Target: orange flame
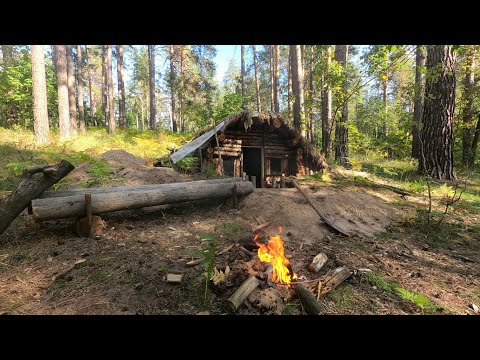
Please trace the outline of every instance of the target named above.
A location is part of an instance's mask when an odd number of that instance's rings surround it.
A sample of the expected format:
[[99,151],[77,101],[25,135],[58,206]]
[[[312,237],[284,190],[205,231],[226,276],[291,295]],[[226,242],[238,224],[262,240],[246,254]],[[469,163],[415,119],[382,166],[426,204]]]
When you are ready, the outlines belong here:
[[[297,276],[292,270],[292,275],[288,259],[284,255],[284,243],[279,235],[274,236],[270,235],[267,244],[258,243],[256,240],[259,238],[257,233],[254,238],[255,243],[259,246],[258,253],[259,259],[263,262],[268,262],[272,264],[273,268],[272,277],[273,275],[273,281],[283,284],[290,284],[291,280],[297,278]],[[282,232],[282,227],[278,227],[278,231]]]

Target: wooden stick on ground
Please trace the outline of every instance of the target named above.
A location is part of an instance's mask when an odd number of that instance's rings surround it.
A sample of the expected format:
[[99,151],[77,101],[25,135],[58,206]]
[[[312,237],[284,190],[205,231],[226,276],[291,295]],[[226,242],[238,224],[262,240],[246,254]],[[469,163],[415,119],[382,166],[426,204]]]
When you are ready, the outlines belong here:
[[302,189],[300,187],[296,182],[296,181],[292,179],[292,182],[297,189],[307,200],[312,207],[317,213],[324,222],[331,227],[341,233],[349,237],[352,235],[346,230],[337,225],[325,214],[315,205],[309,195]]
[[335,269],[330,273],[326,275],[325,279],[323,279],[321,289],[319,286],[319,292],[316,298],[320,299],[328,293],[334,289],[349,277],[352,273],[347,266],[343,266]]
[[255,232],[267,227],[271,225],[272,223],[272,221],[267,221],[269,222],[266,222],[262,224],[260,224],[252,229],[252,232]]
[[296,294],[300,300],[305,310],[308,315],[318,315],[322,314],[325,310],[322,304],[318,302],[313,294],[306,287],[301,284],[297,284],[294,289]]
[[[23,171],[22,179],[13,192],[5,198],[0,198],[0,235],[4,232],[13,221],[25,208],[29,206],[32,200],[39,197],[44,191],[64,177],[74,169],[74,165],[63,159],[60,163],[53,165],[40,165],[27,168]],[[37,173],[42,173],[43,177],[37,178],[32,176]]]
[[247,298],[259,285],[259,280],[254,276],[250,276],[235,292],[227,301],[229,307],[232,312],[236,311]]
[[78,259],[80,260],[75,261],[75,263],[60,273],[52,277],[52,282],[53,282],[58,279],[62,278],[66,275],[73,270],[78,267],[78,265],[86,261],[86,259]]

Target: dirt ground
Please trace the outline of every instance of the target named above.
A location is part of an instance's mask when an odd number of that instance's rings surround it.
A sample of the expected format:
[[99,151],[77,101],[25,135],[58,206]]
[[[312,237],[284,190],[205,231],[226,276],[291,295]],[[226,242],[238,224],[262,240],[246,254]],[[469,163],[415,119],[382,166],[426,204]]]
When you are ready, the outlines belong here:
[[[226,301],[248,276],[247,265],[256,259],[256,253],[249,255],[239,250],[242,236],[263,221],[271,221],[271,225],[260,231],[260,235],[276,234],[278,226],[284,227],[281,233],[292,268],[304,280],[313,280],[340,266],[348,266],[354,273],[343,283],[322,299],[327,314],[420,314],[426,312],[413,303],[369,283],[366,275],[370,270],[412,292],[422,294],[438,307],[436,314],[475,314],[468,305],[480,299],[479,240],[455,245],[452,249],[433,248],[403,223],[414,209],[411,204],[399,201],[399,195],[385,189],[373,190],[349,185],[304,183],[303,187],[332,219],[355,235],[346,237],[330,229],[295,188],[277,189],[258,189],[241,201],[239,208],[234,209],[223,201],[207,201],[168,208],[157,207],[103,214],[108,229],[97,239],[80,238],[74,233],[72,220],[49,221],[36,225],[25,211],[0,238],[0,314],[229,314]],[[114,185],[185,181],[191,178],[167,168],[152,168],[131,154],[114,151],[102,155],[113,169],[112,178],[118,178]],[[260,285],[235,314],[303,314],[303,308],[291,289],[260,279]],[[232,270],[225,281],[216,286],[210,282],[206,293],[203,263],[189,268],[186,263],[196,258],[212,243],[205,240],[213,235],[217,250],[229,249],[214,259],[216,269],[225,271],[227,266]],[[328,256],[327,265],[317,274],[309,273],[305,268],[320,251]],[[86,166],[77,168],[68,178],[68,188],[92,176]],[[183,274],[181,284],[167,283],[166,274]],[[79,260],[84,260],[62,278],[53,278]]]

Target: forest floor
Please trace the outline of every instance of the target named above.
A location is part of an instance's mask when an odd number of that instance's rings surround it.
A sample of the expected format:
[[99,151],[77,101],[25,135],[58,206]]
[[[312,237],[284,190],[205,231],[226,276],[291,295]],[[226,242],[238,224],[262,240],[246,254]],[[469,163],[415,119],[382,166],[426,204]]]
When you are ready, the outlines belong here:
[[[278,233],[277,226],[283,227],[281,234],[293,270],[307,279],[315,279],[340,266],[348,266],[354,274],[322,299],[327,314],[475,314],[471,304],[480,305],[480,181],[469,179],[460,200],[449,206],[446,216],[439,222],[447,201],[453,197],[453,184],[431,184],[432,212],[427,211],[429,205],[427,184],[413,174],[414,167],[404,162],[365,161],[354,163],[354,170],[333,169],[329,172],[299,179],[299,183],[315,200],[317,204],[354,235],[347,238],[328,228],[296,189],[257,189],[242,201],[236,210],[223,202],[204,201],[195,205],[181,205],[171,208],[157,207],[103,214],[108,227],[98,240],[76,236],[71,220],[57,220],[36,224],[26,212],[21,214],[0,238],[0,314],[228,314],[226,300],[248,276],[245,265],[251,259],[235,246],[243,235],[264,220],[272,224],[262,230],[264,236]],[[61,188],[142,184],[196,180],[200,176],[181,174],[169,168],[154,168],[142,159],[119,149],[94,158],[96,162],[80,165],[62,182]],[[277,290],[262,279],[259,289],[238,309],[237,314],[303,314],[301,303],[284,287]],[[226,281],[218,285],[209,282],[206,288],[204,263],[188,268],[187,262],[198,257],[206,249],[227,249],[234,244],[228,251],[210,260],[218,270],[232,269]],[[320,251],[328,255],[328,262],[318,274],[309,273],[305,268]],[[413,196],[403,196],[375,185],[380,183],[397,186],[412,192]],[[63,278],[52,279],[79,259],[86,260]],[[168,273],[184,274],[181,284],[168,283],[165,278]],[[101,184],[97,182],[99,160],[106,167]]]

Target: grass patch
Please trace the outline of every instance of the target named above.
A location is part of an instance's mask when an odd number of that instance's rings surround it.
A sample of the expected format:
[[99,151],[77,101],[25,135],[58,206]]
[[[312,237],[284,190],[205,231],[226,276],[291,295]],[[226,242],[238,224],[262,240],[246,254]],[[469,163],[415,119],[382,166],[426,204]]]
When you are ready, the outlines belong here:
[[335,289],[335,291],[328,293],[326,296],[327,299],[334,302],[335,306],[338,310],[346,310],[353,307],[356,298],[353,289],[353,287],[349,284],[344,283]]
[[241,231],[241,227],[238,223],[230,222],[227,221],[215,227],[215,231],[224,235],[230,238],[235,241],[239,241],[239,232]]
[[403,299],[411,302],[421,309],[422,313],[426,312],[430,313],[434,313],[444,308],[432,302],[427,298],[421,294],[417,293],[411,292],[394,282],[390,282],[386,280],[380,275],[374,272],[370,272],[366,274],[367,281],[370,285],[375,286],[380,289],[387,292],[394,294]]
[[[13,130],[0,128],[0,193],[13,190],[23,169],[29,166],[58,162],[62,159],[66,159],[75,166],[85,163],[90,163],[92,173],[96,178],[96,183],[105,183],[111,170],[103,159],[98,159],[99,155],[109,150],[124,150],[134,155],[144,159],[149,163],[162,156],[170,154],[168,148],[178,148],[192,138],[193,134],[181,134],[166,132],[157,132],[151,131],[139,132],[133,129],[118,129],[115,135],[108,134],[105,129],[89,127],[86,134],[67,141],[60,141],[57,133],[51,132],[50,143],[43,145],[37,145],[32,132],[19,129]],[[84,187],[92,186],[93,182],[80,185]],[[59,188],[62,183],[56,184]]]

